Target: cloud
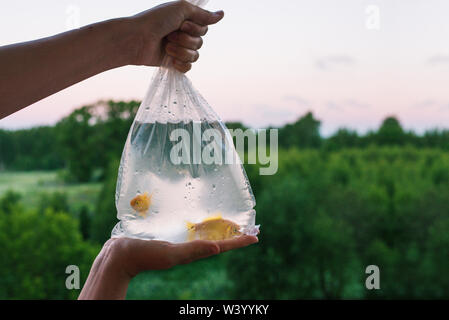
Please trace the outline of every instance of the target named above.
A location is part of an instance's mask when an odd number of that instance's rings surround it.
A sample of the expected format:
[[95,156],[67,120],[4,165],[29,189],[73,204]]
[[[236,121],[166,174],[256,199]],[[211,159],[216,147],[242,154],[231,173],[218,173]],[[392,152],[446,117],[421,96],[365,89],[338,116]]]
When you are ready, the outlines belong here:
[[425,100],[424,100],[417,103],[412,106],[415,109],[423,110],[426,109],[430,109],[434,111],[432,112],[439,111],[449,111],[449,103],[447,102],[437,101],[429,99]]
[[309,107],[311,104],[308,100],[304,99],[301,97],[293,95],[285,95],[283,98],[283,100],[287,101],[291,101],[296,103],[299,107]]
[[318,69],[323,70],[331,70],[335,68],[340,66],[345,67],[349,67],[355,65],[356,61],[354,58],[348,55],[331,55],[333,56],[322,57],[318,59],[315,61],[315,65]]
[[277,126],[292,121],[297,116],[297,112],[289,110],[284,108],[263,104],[252,104],[251,107],[251,116],[250,125],[260,128],[270,126]]
[[439,54],[441,55],[435,55],[431,57],[427,60],[428,64],[433,65],[431,66],[442,65],[449,65],[449,55],[443,55]]
[[345,106],[350,107],[348,108],[363,109],[367,109],[371,107],[369,104],[350,99],[351,100],[348,100],[344,101]]
[[414,107],[412,108],[417,109],[422,109],[431,108],[436,106],[439,104],[436,101],[429,99],[418,102],[412,106]]
[[342,110],[343,107],[339,104],[333,101],[329,101],[325,104],[326,108],[334,110]]
[[295,113],[289,110],[271,106],[263,104],[256,104],[254,105],[253,106],[254,110],[265,117],[276,118],[280,118],[292,116]]
[[371,107],[370,105],[353,99],[347,99],[349,100],[335,101],[328,101],[325,103],[325,107],[332,110],[337,110],[342,111],[340,110],[355,109],[367,109]]

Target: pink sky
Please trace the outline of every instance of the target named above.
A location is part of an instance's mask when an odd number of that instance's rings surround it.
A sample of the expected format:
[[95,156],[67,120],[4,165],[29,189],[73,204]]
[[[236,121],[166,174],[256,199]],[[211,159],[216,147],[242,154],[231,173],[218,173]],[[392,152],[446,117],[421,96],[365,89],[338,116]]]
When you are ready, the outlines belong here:
[[[442,0],[371,0],[343,0],[274,1],[260,0],[211,0],[209,8],[226,10],[225,21],[211,28],[201,52],[201,58],[189,75],[195,85],[224,120],[238,120],[255,127],[261,127],[292,122],[310,109],[323,123],[322,133],[328,134],[343,126],[363,131],[377,127],[385,116],[397,115],[405,127],[421,131],[426,128],[449,127],[449,23],[447,17],[449,2]],[[18,0],[2,6],[0,28],[11,31],[0,34],[0,45],[34,39],[65,31],[75,16],[82,25],[110,18],[134,14],[162,1],[139,1],[113,2],[103,0],[95,1],[44,1],[34,2]],[[53,124],[76,108],[103,99],[142,99],[148,86],[153,70],[145,67],[125,67],[101,74],[54,95],[0,121],[0,128],[21,128],[44,124]],[[372,27],[373,7],[379,12],[378,29]]]

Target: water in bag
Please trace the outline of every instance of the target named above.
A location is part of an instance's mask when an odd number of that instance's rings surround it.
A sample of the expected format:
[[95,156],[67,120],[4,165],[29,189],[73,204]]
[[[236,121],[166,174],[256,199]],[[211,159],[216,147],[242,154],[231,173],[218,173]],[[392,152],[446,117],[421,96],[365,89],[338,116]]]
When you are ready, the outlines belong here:
[[[167,63],[156,72],[146,96],[139,109],[128,136],[123,152],[119,170],[116,191],[117,216],[120,221],[112,231],[112,237],[124,237],[161,240],[177,243],[198,239],[213,240],[226,239],[243,234],[257,235],[258,228],[255,224],[255,200],[243,167],[235,150],[230,133],[202,96],[193,87],[191,83],[185,75],[169,67]],[[199,4],[197,0],[190,3]]]

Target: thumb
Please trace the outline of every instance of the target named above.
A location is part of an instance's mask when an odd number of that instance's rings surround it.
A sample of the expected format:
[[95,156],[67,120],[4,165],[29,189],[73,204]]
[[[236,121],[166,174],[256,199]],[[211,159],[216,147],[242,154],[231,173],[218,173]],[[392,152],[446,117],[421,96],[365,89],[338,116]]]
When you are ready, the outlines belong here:
[[189,242],[180,244],[176,244],[172,246],[172,260],[173,265],[182,264],[186,264],[194,261],[200,259],[208,257],[219,253],[220,249],[218,245],[212,241],[196,240]]
[[224,16],[224,11],[211,12],[203,9],[197,6],[191,4],[186,1],[182,1],[187,5],[185,5],[186,9],[186,13],[185,18],[199,25],[205,26],[215,24],[221,20]]

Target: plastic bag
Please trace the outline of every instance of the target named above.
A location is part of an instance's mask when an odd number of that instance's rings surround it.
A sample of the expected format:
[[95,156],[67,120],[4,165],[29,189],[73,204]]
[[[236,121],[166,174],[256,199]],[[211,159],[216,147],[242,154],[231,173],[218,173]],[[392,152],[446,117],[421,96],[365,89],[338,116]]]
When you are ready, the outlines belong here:
[[[123,237],[162,240],[177,243],[196,239],[213,240],[227,239],[243,234],[257,235],[259,226],[255,226],[255,200],[244,169],[235,150],[230,133],[222,122],[206,101],[194,88],[186,76],[170,67],[169,57],[155,73],[147,93],[139,109],[129,133],[122,155],[116,189],[116,199],[117,217],[120,221],[112,230],[112,237]],[[204,5],[207,1],[190,0],[193,5]]]

